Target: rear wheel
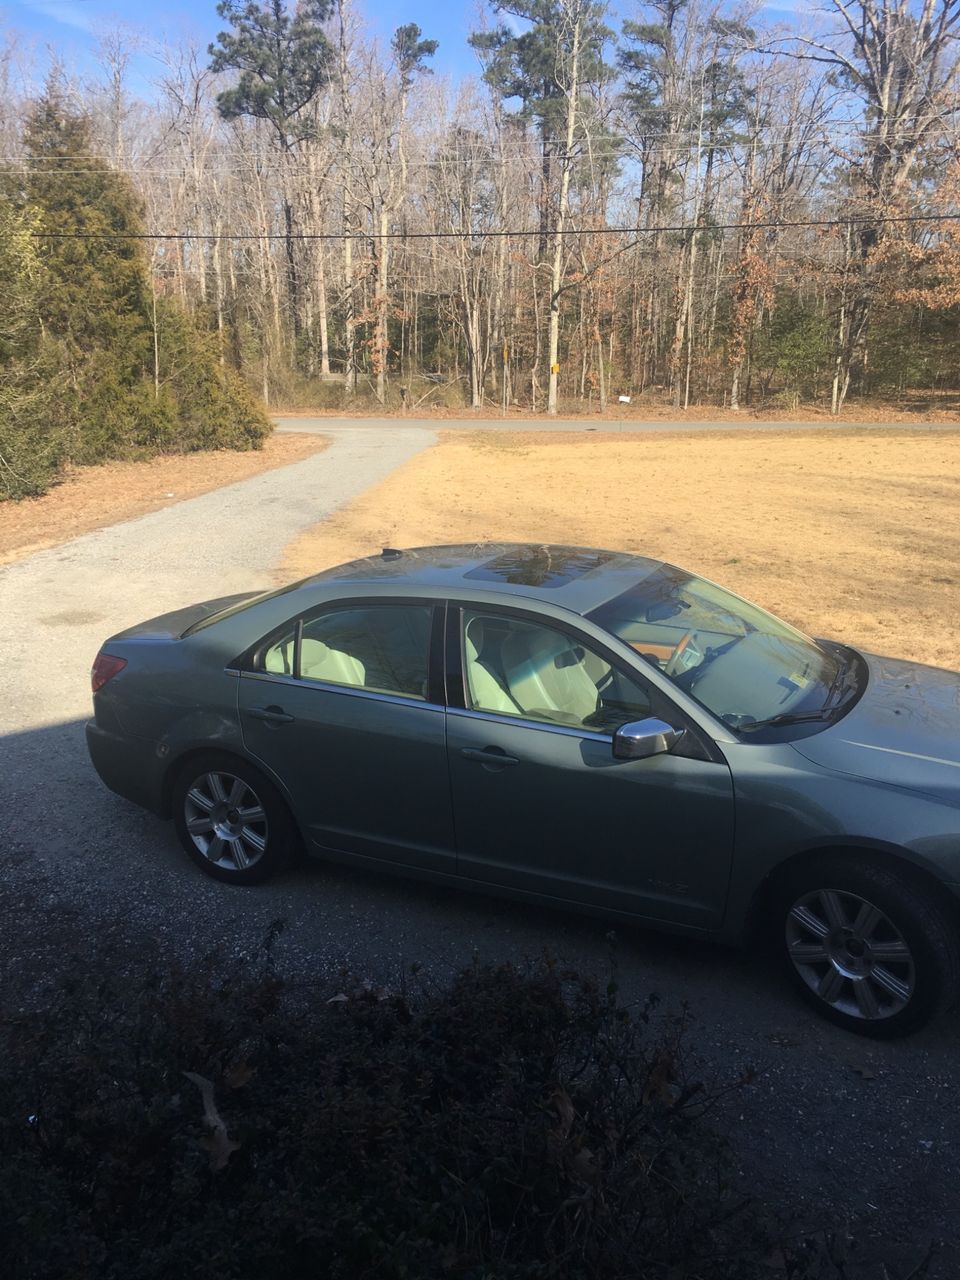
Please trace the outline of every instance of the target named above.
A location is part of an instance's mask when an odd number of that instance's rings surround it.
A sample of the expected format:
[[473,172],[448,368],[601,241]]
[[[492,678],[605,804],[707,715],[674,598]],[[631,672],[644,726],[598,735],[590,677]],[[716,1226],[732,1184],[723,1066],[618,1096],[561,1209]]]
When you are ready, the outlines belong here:
[[274,786],[254,767],[241,760],[215,753],[193,758],[178,774],[173,790],[173,814],[177,833],[186,852],[201,869],[215,878],[237,884],[252,884],[264,880],[285,865],[292,845],[293,830],[286,804]]
[[939,1008],[956,1000],[960,962],[955,927],[933,894],[908,876],[860,857],[840,855],[816,860],[792,870],[781,884],[775,902],[780,951],[791,979],[803,995],[822,1015],[853,1032],[879,1038],[892,1038],[919,1029]]

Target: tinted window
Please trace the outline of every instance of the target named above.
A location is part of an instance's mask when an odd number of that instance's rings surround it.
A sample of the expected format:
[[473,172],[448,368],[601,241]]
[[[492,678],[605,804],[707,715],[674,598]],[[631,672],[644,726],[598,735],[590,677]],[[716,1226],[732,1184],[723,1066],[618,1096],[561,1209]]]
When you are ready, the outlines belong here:
[[622,724],[650,716],[650,699],[645,689],[575,637],[560,630],[507,616],[468,611],[464,612],[463,647],[466,689],[470,708],[612,734]]
[[264,670],[272,673],[294,675],[295,651],[297,628],[295,624],[278,640],[272,644],[262,653],[259,665]]
[[260,665],[264,670],[281,674],[298,674],[301,679],[341,685],[425,700],[428,695],[428,676],[432,610],[425,606],[373,605],[333,610],[304,622],[298,645],[296,626],[263,652]]
[[300,647],[300,678],[345,685],[425,700],[428,693],[428,674],[432,610],[428,607],[387,605],[350,608],[329,612],[304,623]]

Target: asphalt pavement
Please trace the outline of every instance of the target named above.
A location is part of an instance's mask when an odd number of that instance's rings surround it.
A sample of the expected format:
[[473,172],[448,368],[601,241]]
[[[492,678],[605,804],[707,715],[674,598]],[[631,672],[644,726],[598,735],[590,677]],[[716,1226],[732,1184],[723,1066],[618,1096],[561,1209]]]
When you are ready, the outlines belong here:
[[[63,968],[98,935],[115,926],[133,949],[142,937],[189,962],[200,962],[215,945],[230,960],[254,951],[273,920],[287,922],[276,951],[281,970],[299,981],[327,983],[343,970],[389,984],[416,961],[441,978],[473,959],[521,960],[549,952],[584,971],[605,972],[611,951],[606,923],[316,863],[254,890],[226,886],[201,875],[179,850],[171,827],[105,791],[92,771],[83,743],[83,723],[90,711],[89,667],[102,639],[128,624],[192,601],[266,584],[286,542],[427,446],[448,422],[317,420],[333,444],[321,455],[82,537],[0,569],[0,932],[0,1004],[18,1009],[36,1000],[36,983]],[[810,1226],[848,1220],[868,1246],[862,1275],[879,1276],[878,1259],[891,1261],[891,1277],[906,1274],[934,1237],[947,1242],[930,1276],[960,1275],[960,1112],[957,1107],[960,1021],[954,1016],[906,1041],[873,1044],[841,1032],[806,1012],[761,958],[618,926],[616,947],[623,993],[631,1000],[658,993],[663,1011],[689,1006],[691,1069],[706,1080],[731,1080],[752,1066],[755,1080],[717,1108],[716,1121],[735,1142],[745,1186],[801,1213]]]

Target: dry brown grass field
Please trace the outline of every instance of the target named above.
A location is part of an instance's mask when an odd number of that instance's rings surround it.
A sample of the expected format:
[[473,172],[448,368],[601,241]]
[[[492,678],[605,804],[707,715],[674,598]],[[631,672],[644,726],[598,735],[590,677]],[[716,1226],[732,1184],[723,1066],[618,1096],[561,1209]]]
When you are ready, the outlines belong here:
[[875,431],[767,431],[738,434],[691,432],[631,436],[546,433],[448,433],[437,447],[413,459],[374,489],[291,544],[277,573],[278,580],[288,580],[383,547],[511,539],[619,548],[664,558],[712,578],[813,634],[835,637],[869,650],[960,669],[960,432],[902,430]]

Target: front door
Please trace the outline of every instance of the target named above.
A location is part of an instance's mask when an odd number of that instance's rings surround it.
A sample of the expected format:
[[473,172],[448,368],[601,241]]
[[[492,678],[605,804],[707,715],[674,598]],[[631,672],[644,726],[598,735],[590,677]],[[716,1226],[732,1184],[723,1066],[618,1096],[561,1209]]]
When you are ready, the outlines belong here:
[[386,860],[395,864],[454,873],[456,859],[445,745],[444,710],[429,669],[434,609],[426,604],[356,602],[295,620],[261,647],[239,680],[239,712],[245,747],[287,785],[304,837],[319,849]]
[[724,909],[733,845],[733,795],[730,771],[723,761],[670,753],[643,760],[617,760],[612,753],[612,733],[620,724],[663,713],[662,696],[570,628],[510,611],[450,610],[460,633],[447,652],[462,658],[465,707],[448,709],[448,747],[461,876],[471,879],[699,928],[717,927]]

